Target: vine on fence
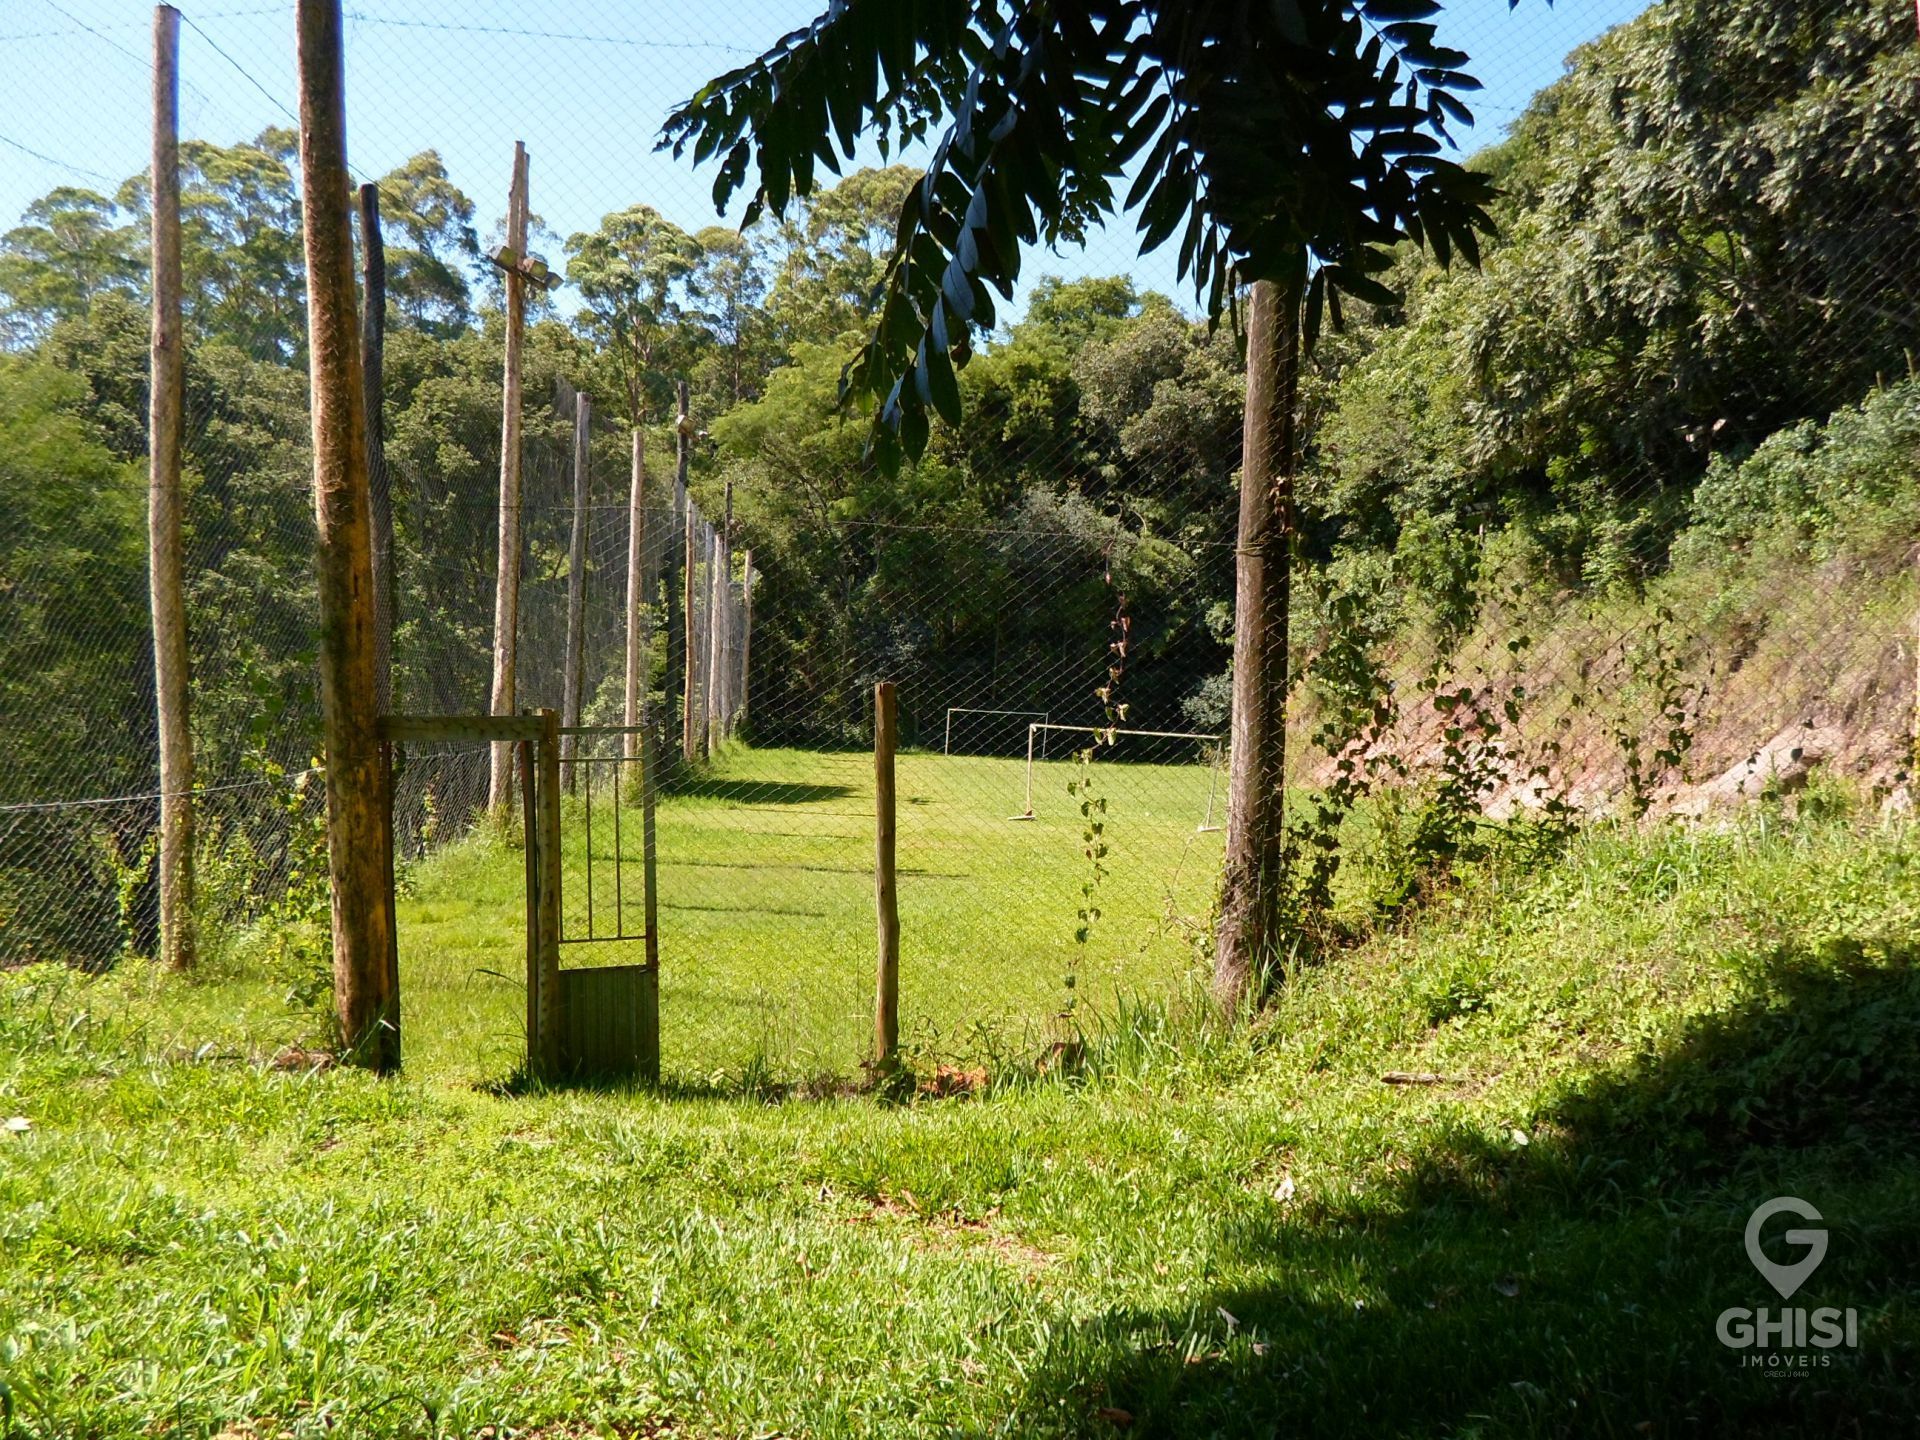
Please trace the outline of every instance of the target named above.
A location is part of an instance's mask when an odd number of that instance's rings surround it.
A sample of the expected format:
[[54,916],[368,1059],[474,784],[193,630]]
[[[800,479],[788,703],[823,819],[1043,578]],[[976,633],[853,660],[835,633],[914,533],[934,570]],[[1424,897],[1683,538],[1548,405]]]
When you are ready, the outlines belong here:
[[[1119,690],[1125,675],[1131,640],[1131,617],[1125,592],[1116,592],[1115,609],[1110,625],[1106,681],[1094,691],[1102,706],[1105,723],[1076,754],[1076,772],[1066,789],[1077,800],[1082,822],[1082,852],[1087,864],[1082,878],[1075,930],[1075,952],[1063,981],[1066,994],[1059,1019],[1068,1034],[1064,1043],[1077,1044],[1077,982],[1094,929],[1101,917],[1100,892],[1108,873],[1106,829],[1107,799],[1095,782],[1094,762],[1101,743],[1112,743],[1113,733],[1126,718],[1127,705],[1119,699]],[[1112,588],[1111,566],[1105,572],[1105,583]]]
[[1698,718],[1709,692],[1709,681],[1687,682],[1677,650],[1669,641],[1667,632],[1674,622],[1672,610],[1661,604],[1641,643],[1628,651],[1627,660],[1632,679],[1652,692],[1655,724],[1659,731],[1650,750],[1646,749],[1641,727],[1623,712],[1617,710],[1609,729],[1623,759],[1627,787],[1626,800],[1629,818],[1636,822],[1645,818],[1654,803],[1659,782],[1670,773],[1685,777],[1687,760],[1694,745]]
[[[1552,773],[1563,749],[1556,734],[1542,741],[1528,764],[1522,722],[1531,694],[1520,675],[1534,640],[1518,623],[1504,645],[1509,662],[1503,675],[1478,662],[1463,674],[1455,667],[1460,645],[1485,602],[1479,568],[1469,559],[1450,568],[1456,594],[1435,612],[1434,654],[1414,683],[1438,721],[1434,756],[1423,778],[1396,743],[1406,719],[1393,676],[1387,643],[1405,630],[1398,617],[1381,613],[1374,594],[1350,587],[1328,589],[1321,599],[1319,647],[1305,670],[1321,710],[1309,743],[1331,759],[1331,779],[1310,798],[1308,812],[1288,827],[1288,865],[1295,922],[1308,945],[1319,949],[1342,941],[1342,929],[1335,919],[1335,882],[1343,867],[1347,822],[1364,803],[1373,802],[1379,871],[1365,910],[1382,919],[1400,914],[1452,874],[1458,862],[1485,854],[1488,804],[1507,782],[1531,789],[1533,817],[1505,827],[1540,856],[1556,849],[1578,822],[1576,812]],[[1515,615],[1523,609],[1522,586],[1507,585],[1494,597]]]

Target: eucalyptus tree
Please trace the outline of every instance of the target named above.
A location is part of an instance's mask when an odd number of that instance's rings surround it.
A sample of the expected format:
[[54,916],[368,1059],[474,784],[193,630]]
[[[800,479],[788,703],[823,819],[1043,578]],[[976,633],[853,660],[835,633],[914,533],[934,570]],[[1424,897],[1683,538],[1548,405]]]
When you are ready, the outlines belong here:
[[664,400],[669,389],[668,360],[684,342],[683,322],[688,318],[686,284],[700,258],[700,248],[689,235],[650,206],[638,205],[606,215],[597,229],[569,237],[567,279],[578,289],[584,302],[578,323],[611,359],[622,385],[630,424],[642,428],[656,401]]
[[0,238],[0,347],[26,348],[43,337],[59,320],[86,316],[95,297],[107,292],[134,293],[144,284],[145,266],[136,230],[121,220],[117,206],[108,198],[84,188],[61,186],[29,204],[17,225]]
[[807,196],[869,136],[889,150],[932,142],[926,166],[901,203],[877,318],[845,381],[844,396],[875,404],[874,448],[886,464],[925,451],[934,414],[955,425],[963,408],[956,372],[1014,292],[1025,246],[1075,241],[1117,211],[1136,214],[1142,251],[1177,242],[1179,269],[1216,319],[1251,285],[1236,611],[1232,809],[1216,965],[1216,992],[1230,1003],[1243,999],[1278,955],[1285,866],[1282,805],[1293,424],[1301,351],[1347,299],[1384,305],[1394,298],[1378,279],[1395,245],[1412,239],[1446,262],[1456,253],[1476,260],[1492,186],[1443,153],[1453,124],[1469,125],[1467,55],[1437,43],[1434,0],[842,0],[746,65],[711,81],[669,117],[660,143],[718,165],[713,194],[720,207],[749,187],[748,220]]
[[723,226],[709,226],[694,235],[699,256],[687,282],[695,322],[703,334],[702,353],[693,366],[694,403],[712,415],[759,396],[764,377],[777,361],[775,338],[765,304],[769,286],[769,260],[759,235]]
[[379,179],[387,271],[387,289],[392,304],[409,323],[431,334],[450,335],[465,329],[472,321],[470,276],[481,255],[474,223],[475,203],[452,182],[438,152],[427,149]]

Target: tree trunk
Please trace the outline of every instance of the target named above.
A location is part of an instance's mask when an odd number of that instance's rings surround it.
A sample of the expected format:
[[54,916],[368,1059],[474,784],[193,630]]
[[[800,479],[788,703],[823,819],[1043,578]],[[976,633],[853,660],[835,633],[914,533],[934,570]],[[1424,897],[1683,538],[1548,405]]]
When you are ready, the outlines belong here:
[[359,361],[344,115],[340,0],[300,0],[298,10],[301,158],[305,244],[320,628],[319,669],[325,745],[335,998],[343,1041],[350,1058],[383,1071],[399,1065],[398,997],[391,965],[394,938],[390,891],[390,831],[385,810],[385,772],[378,731],[366,427]]
[[[509,203],[507,243],[515,258],[515,267],[506,273],[502,430],[492,676],[490,710],[495,715],[512,715],[516,700],[515,672],[521,549],[521,443],[522,418],[521,369],[526,282],[518,267],[526,255],[528,220],[528,158],[524,145],[516,142]],[[502,816],[512,805],[512,750],[508,744],[493,745],[488,806],[491,813]]]
[[[644,510],[646,479],[644,431],[636,426],[632,438],[625,628],[625,686],[623,724],[631,728],[642,723],[650,657],[644,621],[645,593],[645,551],[646,535]],[[623,756],[628,766],[643,757],[642,737],[630,729],[623,739]]]
[[1252,287],[1247,320],[1247,387],[1238,532],[1228,832],[1213,989],[1222,1006],[1237,1007],[1251,998],[1277,960],[1284,877],[1285,760],[1292,513],[1299,358],[1298,293],[1262,280]]
[[[567,628],[565,645],[561,726],[572,727],[581,724],[584,652],[585,586],[590,460],[591,399],[584,392],[576,394],[573,445],[573,501],[569,555]],[[578,766],[570,763],[577,752],[578,736],[563,733],[560,738],[560,755],[569,793],[576,793]]]
[[375,624],[376,684],[377,704],[382,715],[393,712],[392,649],[395,610],[394,543],[390,477],[384,456],[384,354],[385,264],[377,185],[363,184],[358,193],[362,249],[361,356],[363,401],[365,408],[370,502],[371,562]]
[[181,498],[183,377],[181,224],[177,142],[179,11],[163,4],[156,8],[154,34],[152,193],[152,308],[149,434],[150,456],[149,513],[150,596],[155,669],[160,831],[158,856],[159,958],[173,970],[192,968],[197,947],[194,914],[194,764],[190,731],[189,662],[183,587],[182,502]]

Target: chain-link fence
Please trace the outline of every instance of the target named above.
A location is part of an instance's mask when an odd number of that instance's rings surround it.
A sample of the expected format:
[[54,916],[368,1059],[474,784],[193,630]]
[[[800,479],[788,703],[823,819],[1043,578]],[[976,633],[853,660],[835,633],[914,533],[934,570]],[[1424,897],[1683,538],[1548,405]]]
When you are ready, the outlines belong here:
[[[453,9],[428,3],[349,16],[348,116],[355,172],[381,186],[390,270],[384,429],[395,504],[394,707],[410,714],[483,714],[491,685],[504,327],[491,248],[515,139],[529,140],[536,242],[569,283],[535,306],[525,349],[517,706],[564,708],[573,663],[582,724],[625,725],[631,669],[657,744],[662,1056],[669,1076],[849,1077],[871,1053],[874,946],[873,684],[897,684],[902,1031],[928,1062],[1041,1062],[1131,997],[1164,1004],[1207,978],[1225,842],[1243,354],[1232,320],[1209,329],[1165,254],[1138,260],[1129,222],[1031,260],[1012,314],[962,374],[966,418],[896,476],[867,458],[865,415],[838,408],[838,377],[867,325],[913,154],[870,161],[782,219],[718,229],[704,172],[652,151],[666,108],[808,17],[804,5],[704,15],[624,6]],[[1673,0],[1585,15],[1448,6],[1488,98],[1473,136],[1505,194],[1481,269],[1403,257],[1391,279],[1401,296],[1322,334],[1302,377],[1290,644],[1289,805],[1298,907],[1324,906],[1349,929],[1396,916],[1492,822],[1703,814],[1839,772],[1897,806],[1908,782],[1919,426],[1914,17],[1892,0],[1828,0],[1805,26],[1763,0]],[[0,42],[28,82],[0,103],[8,231],[0,245],[0,962],[105,965],[155,947],[153,680],[145,575],[145,15],[30,0],[8,12]],[[201,920],[209,966],[318,962],[268,938],[322,923],[310,477],[289,11],[184,12],[188,590]],[[525,896],[513,824],[486,824],[486,754],[449,746],[405,755],[395,796],[408,1063],[500,1073],[518,1057]],[[613,914],[619,938],[570,948],[569,965],[633,960],[623,923],[640,834],[620,764],[566,801],[568,927]],[[583,485],[575,477],[577,395],[592,400]]]

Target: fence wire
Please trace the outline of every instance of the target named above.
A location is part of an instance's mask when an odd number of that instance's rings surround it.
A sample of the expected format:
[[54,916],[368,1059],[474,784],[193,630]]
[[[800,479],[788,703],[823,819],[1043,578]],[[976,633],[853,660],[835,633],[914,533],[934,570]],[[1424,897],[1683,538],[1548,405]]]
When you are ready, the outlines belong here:
[[[513,140],[529,140],[536,244],[570,283],[534,307],[526,351],[517,707],[566,706],[571,584],[581,582],[579,720],[626,724],[630,654],[658,756],[662,1041],[669,1076],[844,1080],[871,1054],[875,682],[897,684],[903,1031],[928,1063],[1046,1058],[1129,1000],[1168,1004],[1209,973],[1227,819],[1235,528],[1245,389],[1237,334],[1197,319],[1166,255],[1138,258],[1129,221],[1032,262],[1016,311],[963,374],[968,417],[897,477],[865,457],[864,417],[836,410],[838,373],[868,323],[907,167],[871,160],[814,202],[741,233],[712,212],[709,175],[651,151],[667,107],[808,17],[804,4],[702,15],[652,6],[417,5],[350,15],[348,117],[356,174],[381,185],[391,274],[384,406],[396,525],[395,709],[415,714],[483,714],[491,680],[503,331],[498,275],[480,257],[500,233]],[[1920,423],[1916,48],[1911,8],[1886,0],[1826,0],[1816,27],[1767,26],[1764,0],[1665,0],[1618,30],[1568,12],[1506,22],[1506,6],[1450,5],[1488,97],[1475,138],[1512,204],[1479,272],[1400,262],[1403,300],[1322,338],[1303,379],[1287,765],[1295,824],[1356,776],[1368,792],[1345,831],[1335,907],[1378,918],[1419,845],[1516,817],[1706,815],[1837,772],[1897,808],[1908,780]],[[25,3],[0,39],[22,84],[0,99],[0,302],[0,962],[110,966],[154,949],[155,725],[145,559],[145,28],[114,7]],[[212,964],[314,966],[320,834],[310,467],[290,14],[185,11],[183,165],[188,234],[187,557],[202,924]],[[449,747],[405,754],[395,790],[409,1062],[499,1072],[515,1058],[523,895],[513,823],[488,823],[486,754]],[[595,780],[565,806],[570,932],[637,859],[632,787]],[[583,503],[576,504],[574,425],[577,394],[592,400]],[[627,938],[569,948],[569,965],[631,961]],[[131,100],[71,79],[109,75]]]

